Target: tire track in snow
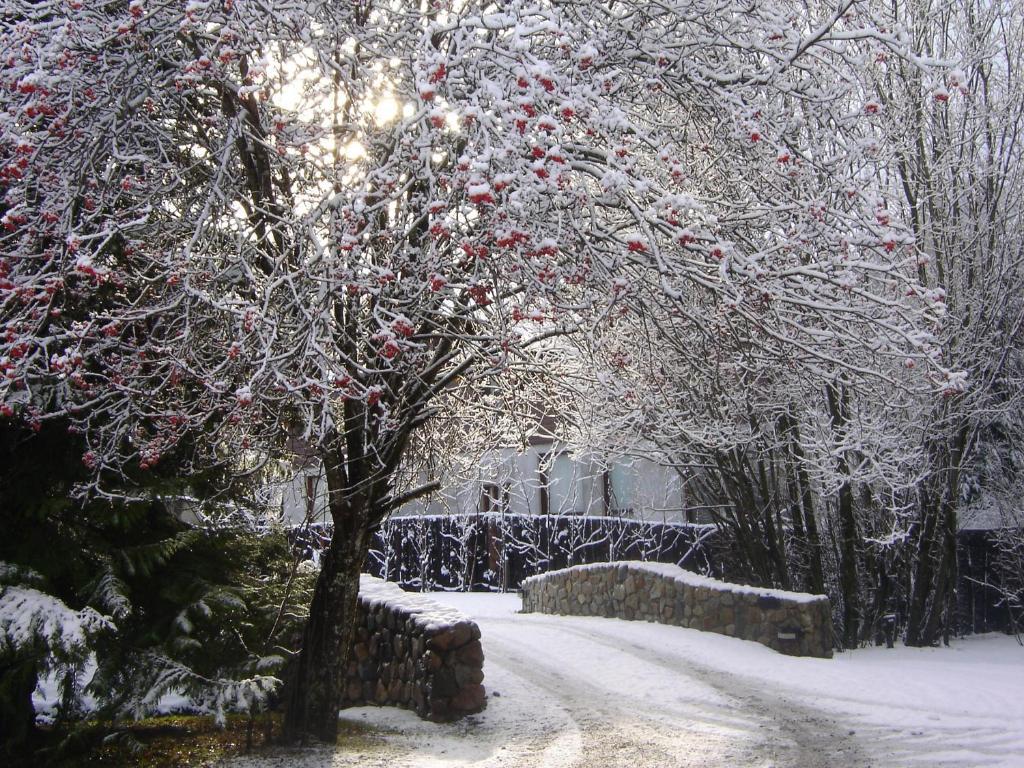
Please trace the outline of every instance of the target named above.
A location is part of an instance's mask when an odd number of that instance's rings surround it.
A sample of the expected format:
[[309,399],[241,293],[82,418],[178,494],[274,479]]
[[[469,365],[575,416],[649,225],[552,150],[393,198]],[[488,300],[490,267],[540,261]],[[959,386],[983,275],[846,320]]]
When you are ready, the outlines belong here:
[[[619,766],[635,768],[771,766],[777,763],[764,760],[767,718],[728,692],[720,692],[679,664],[656,663],[646,654],[630,654],[618,641],[604,636],[589,625],[584,629],[573,626],[573,618],[539,619],[534,616],[529,619],[480,619],[481,628],[487,640],[488,661],[495,660],[559,700],[582,728],[584,757],[578,766]],[[638,674],[640,679],[630,679],[630,674]]]
[[[491,654],[487,663],[497,657],[501,666],[567,711],[579,733],[580,749],[570,762],[553,750],[549,753],[556,764],[574,768],[589,766],[636,768],[662,768],[718,765],[716,757],[718,749],[733,740],[720,738],[715,746],[706,729],[696,729],[674,717],[649,713],[649,704],[628,695],[608,690],[574,674],[561,674],[559,660],[549,661],[536,659],[518,644],[493,639],[488,644]],[[553,765],[537,763],[537,768],[553,768]],[[543,708],[544,699],[536,703]]]
[[[593,617],[544,617],[537,624],[557,624],[561,632],[626,655],[641,663],[658,666],[670,675],[682,675],[694,679],[728,697],[733,703],[727,711],[749,719],[748,735],[756,740],[754,750],[759,757],[750,765],[770,765],[776,768],[830,768],[839,765],[849,768],[872,765],[848,730],[837,725],[834,720],[793,700],[780,691],[767,691],[761,683],[694,662],[682,654],[667,653],[650,645],[640,645],[632,639],[618,636],[615,631],[617,622]],[[574,618],[588,621],[585,629],[574,625]],[[493,621],[517,624],[515,620],[498,619]],[[708,711],[721,714],[720,709],[708,706]]]

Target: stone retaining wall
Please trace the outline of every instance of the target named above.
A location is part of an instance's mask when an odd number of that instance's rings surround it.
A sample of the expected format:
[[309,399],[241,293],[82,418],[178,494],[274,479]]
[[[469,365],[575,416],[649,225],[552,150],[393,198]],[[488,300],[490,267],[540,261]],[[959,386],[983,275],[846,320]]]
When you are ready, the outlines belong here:
[[631,561],[577,566],[532,577],[524,581],[521,588],[524,612],[598,616],[631,620],[645,620],[708,631],[758,642],[784,654],[830,658],[832,654],[832,629],[830,605],[827,596],[763,589],[727,583],[688,572],[674,565]]
[[486,702],[482,668],[484,659],[478,625],[456,610],[441,606],[422,596],[404,592],[395,585],[364,575],[361,581],[360,607],[361,623],[358,629],[342,706],[375,705],[396,706],[413,710],[422,718],[437,721],[449,721],[484,709]]

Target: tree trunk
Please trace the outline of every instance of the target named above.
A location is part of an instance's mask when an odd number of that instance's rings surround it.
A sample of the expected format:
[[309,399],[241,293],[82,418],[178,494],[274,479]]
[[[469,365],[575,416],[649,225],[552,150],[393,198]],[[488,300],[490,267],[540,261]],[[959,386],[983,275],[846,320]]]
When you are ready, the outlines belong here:
[[[857,555],[858,538],[851,491],[849,482],[845,482],[839,489],[839,501],[838,508],[840,524],[841,547],[840,552],[840,584],[843,600],[843,643],[845,648],[855,648],[858,643],[861,615]],[[840,469],[846,468],[841,464]]]
[[368,510],[362,508],[351,511],[343,525],[336,519],[330,544],[324,555],[294,673],[289,679],[290,689],[285,699],[288,703],[283,726],[283,740],[287,743],[304,742],[309,735],[332,744],[337,739],[338,712],[351,656],[357,619],[360,573],[366,558],[370,539]]
[[947,619],[954,591],[956,563],[955,507],[945,499],[937,499],[925,512],[926,519],[920,541],[907,625],[906,644],[910,646],[931,646],[937,644],[943,620]]
[[943,621],[948,619],[955,592],[956,574],[956,537],[957,529],[956,506],[960,491],[960,472],[970,438],[968,428],[963,426],[953,438],[950,444],[934,448],[930,455],[936,481],[927,485],[922,500],[922,518],[917,541],[917,559],[915,565],[905,643],[911,646],[927,646],[937,644]]
[[[925,535],[931,538],[926,542],[922,536],[922,546],[919,552],[919,566],[915,574],[907,633],[906,644],[913,646],[928,646],[937,644],[941,629],[948,627],[955,592],[956,574],[956,508],[948,496],[958,488],[945,488],[943,497],[936,502],[934,509],[927,512],[929,519]],[[950,485],[959,485],[954,481]]]
[[[825,594],[822,558],[822,549],[815,514],[815,507],[810,479],[804,465],[804,456],[798,424],[792,413],[784,413],[783,418],[783,428],[788,436],[787,444],[789,457],[789,469],[796,486],[790,492],[793,512],[794,526],[797,535],[801,537],[807,560],[808,572],[808,591],[815,594]],[[799,518],[800,526],[796,525]]]
[[[780,514],[774,460],[769,459],[773,467],[771,473],[767,469],[763,455],[757,459],[758,496],[761,507],[762,525],[765,543],[775,574],[772,585],[787,590],[793,589],[785,547],[785,539]],[[773,449],[763,449],[769,452]]]
[[[845,648],[853,648],[858,644],[861,615],[861,602],[859,590],[857,547],[859,541],[849,464],[845,453],[840,451],[836,458],[836,468],[839,475],[844,478],[838,492],[838,512],[840,528],[840,587],[843,603],[843,644]],[[830,383],[826,388],[833,429],[840,435],[844,433],[848,421],[845,389],[840,384]]]
[[915,527],[916,537],[916,559],[914,563],[908,614],[906,637],[906,644],[912,646],[920,646],[928,644],[924,638],[924,626],[928,610],[928,604],[932,593],[933,571],[935,557],[933,551],[938,512],[934,503],[932,490],[926,487],[920,502],[920,520]]

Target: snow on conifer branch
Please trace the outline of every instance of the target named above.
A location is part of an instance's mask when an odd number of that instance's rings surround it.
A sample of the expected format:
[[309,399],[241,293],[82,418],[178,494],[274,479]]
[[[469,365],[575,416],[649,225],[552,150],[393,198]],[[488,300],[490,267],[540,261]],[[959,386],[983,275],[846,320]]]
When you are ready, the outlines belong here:
[[92,638],[99,633],[114,631],[113,622],[90,607],[74,610],[57,598],[30,587],[9,585],[0,588],[0,652],[7,653],[27,652],[40,654],[43,659],[51,658],[64,663],[80,663],[88,652]]

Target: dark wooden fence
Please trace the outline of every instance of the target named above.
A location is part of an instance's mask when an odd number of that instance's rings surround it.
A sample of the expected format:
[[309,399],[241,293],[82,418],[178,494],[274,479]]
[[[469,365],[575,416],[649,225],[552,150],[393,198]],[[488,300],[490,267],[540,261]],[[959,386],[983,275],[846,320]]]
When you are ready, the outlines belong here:
[[517,589],[523,579],[533,575],[578,564],[607,562],[613,560],[640,560],[675,563],[695,572],[713,573],[715,569],[710,541],[715,535],[714,527],[646,522],[615,517],[503,515],[482,514],[394,518],[386,522],[377,534],[368,563],[370,572],[411,589],[435,590],[502,591]]
[[[649,522],[615,517],[518,515],[514,514],[468,514],[460,515],[394,517],[384,522],[375,534],[365,570],[409,590],[514,591],[529,576],[574,565],[622,560],[638,560],[673,563],[693,572],[722,576],[714,551],[716,532],[714,526]],[[323,546],[326,530],[313,528],[297,535],[299,543],[311,550]]]

